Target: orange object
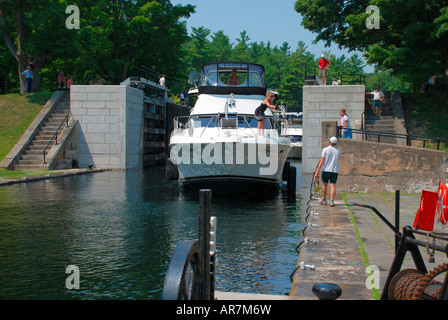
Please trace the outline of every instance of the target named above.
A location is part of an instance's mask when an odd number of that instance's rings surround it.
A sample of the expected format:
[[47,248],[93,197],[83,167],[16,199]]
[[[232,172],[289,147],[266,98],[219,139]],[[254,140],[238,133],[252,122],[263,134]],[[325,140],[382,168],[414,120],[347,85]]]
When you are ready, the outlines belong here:
[[445,225],[448,221],[448,189],[446,184],[439,181],[438,196],[437,208],[438,220],[441,224]]
[[422,193],[420,203],[420,207],[417,212],[414,222],[413,228],[421,230],[432,231],[434,226],[434,223],[436,208],[438,202],[439,196],[438,192],[434,192],[423,190],[422,189]]

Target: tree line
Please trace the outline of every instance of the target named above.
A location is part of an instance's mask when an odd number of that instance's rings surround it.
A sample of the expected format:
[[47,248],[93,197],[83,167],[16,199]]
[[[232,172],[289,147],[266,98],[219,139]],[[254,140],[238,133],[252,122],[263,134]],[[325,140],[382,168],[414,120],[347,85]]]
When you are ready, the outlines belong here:
[[[69,3],[65,0],[0,0],[0,29],[3,40],[0,45],[0,93],[24,92],[25,84],[20,74],[31,64],[34,74],[33,91],[50,91],[57,87],[56,79],[60,71],[72,76],[76,84],[83,84],[98,76],[116,84],[130,76],[138,75],[155,77],[166,74],[170,95],[175,96],[191,86],[188,82],[188,75],[192,70],[199,71],[202,64],[217,61],[235,61],[254,62],[264,65],[266,69],[266,81],[269,87],[278,90],[283,102],[291,106],[300,106],[302,101],[302,88],[305,82],[305,74],[314,74],[319,59],[308,51],[306,45],[300,41],[293,52],[287,41],[280,46],[274,46],[269,42],[252,42],[245,30],[234,42],[221,30],[213,33],[206,27],[192,28],[192,33],[188,34],[186,20],[196,11],[193,5],[174,5],[168,0],[79,0],[75,3],[79,11],[79,19],[67,10]],[[350,57],[333,55],[329,52],[324,52],[330,61],[329,81],[338,80],[341,74],[347,75],[342,79],[346,83],[356,82],[361,78],[351,75],[362,74],[365,63],[357,53]],[[373,87],[380,82],[384,86],[394,87],[399,86],[405,91],[405,86],[391,76],[389,70],[366,76],[366,86]],[[70,23],[79,23],[79,28],[70,28]],[[157,71],[149,76],[143,69]]]
[[367,62],[377,66],[381,70],[386,70],[403,82],[410,83],[416,92],[432,73],[438,76],[444,89],[448,89],[448,2],[444,0],[362,0],[350,1],[330,0],[326,1],[316,0],[297,0],[295,4],[295,10],[303,16],[302,25],[307,29],[317,34],[316,41],[321,40],[328,44],[333,43],[351,50],[359,50],[363,52]]
[[[78,17],[67,14],[67,8],[72,4],[65,0],[0,0],[0,29],[4,41],[0,47],[0,91],[9,92],[18,87],[24,92],[24,82],[20,75],[28,65],[32,65],[34,76],[33,91],[48,90],[56,86],[56,79],[59,72],[70,73],[77,84],[83,83],[93,75],[106,76],[114,82],[119,82],[136,73],[141,66],[165,72],[175,78],[183,52],[180,46],[189,39],[185,21],[194,11],[194,5],[179,5],[173,6],[169,0],[148,1],[144,0],[77,0],[75,4],[79,11]],[[79,29],[68,27],[74,22],[79,23]]]

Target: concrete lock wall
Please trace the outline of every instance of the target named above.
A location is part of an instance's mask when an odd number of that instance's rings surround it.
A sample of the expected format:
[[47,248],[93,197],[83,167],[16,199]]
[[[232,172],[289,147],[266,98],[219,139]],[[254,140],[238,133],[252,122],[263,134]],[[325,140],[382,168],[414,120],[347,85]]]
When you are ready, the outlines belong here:
[[[391,144],[339,138],[337,146],[341,151],[339,163],[339,174],[337,188],[339,192],[392,192],[399,190],[408,193],[421,192],[422,189],[435,192],[438,187],[439,180],[445,181],[446,177],[445,152],[443,151]],[[322,143],[321,148],[328,146],[328,139],[336,129],[337,121],[323,121],[322,126]]]
[[143,91],[127,86],[106,85],[96,86],[81,86],[74,85],[70,89],[71,110],[74,120],[79,120],[78,137],[78,153],[79,167],[86,168],[91,165],[97,168],[118,169],[130,169],[142,166],[141,151],[142,147],[143,113]]
[[[322,121],[329,120],[340,121],[339,110],[345,108],[350,118],[352,127],[356,128],[355,123],[361,119],[365,104],[365,85],[319,86],[303,86],[303,136],[302,159],[302,173],[313,173],[320,159],[321,151],[322,129],[321,125]],[[332,135],[336,135],[335,131]]]

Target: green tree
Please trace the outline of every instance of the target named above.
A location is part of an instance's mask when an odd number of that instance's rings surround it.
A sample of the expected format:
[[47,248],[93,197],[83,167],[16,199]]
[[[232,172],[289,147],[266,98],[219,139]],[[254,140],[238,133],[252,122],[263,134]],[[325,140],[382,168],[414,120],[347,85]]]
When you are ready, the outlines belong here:
[[192,70],[199,70],[203,64],[211,62],[212,57],[211,54],[211,48],[210,41],[208,38],[211,32],[210,29],[203,27],[193,28],[192,29],[191,41],[187,44],[187,48],[189,51],[189,55],[188,59]]
[[67,16],[65,12],[66,6],[65,1],[53,0],[0,0],[0,28],[5,45],[8,49],[10,54],[16,61],[21,93],[25,91],[25,84],[21,74],[31,64],[34,75],[33,91],[40,91],[41,83],[40,69],[47,63],[56,59],[69,55],[75,38],[75,33],[66,28],[66,22]]
[[[137,68],[143,65],[167,74],[169,82],[176,79],[184,53],[181,49],[182,44],[189,39],[184,18],[188,18],[194,11],[194,6],[190,5],[183,6],[179,5],[173,6],[169,0],[77,0],[75,5],[79,8],[80,18],[80,29],[70,29],[65,26],[69,16],[66,12],[68,1],[64,0],[0,0],[0,27],[6,47],[17,62],[19,74],[31,63],[34,67],[34,90],[39,91],[41,83],[41,74],[44,78],[42,82],[47,89],[54,85],[59,70],[75,75],[75,82],[80,83],[84,82],[90,74],[113,75],[117,82],[124,80],[130,73],[135,74],[139,72]],[[22,93],[24,89],[23,80],[21,82]]]
[[221,30],[212,35],[212,40],[210,44],[211,52],[211,57],[213,61],[228,61],[230,58],[233,47],[228,36],[224,34],[225,33]]
[[19,78],[17,78],[17,64],[15,60],[7,48],[0,43],[0,92],[1,94],[18,91],[20,86],[19,83]]
[[315,57],[311,53],[307,51],[307,47],[304,42],[300,41],[298,44],[296,51],[289,56],[284,67],[284,72],[280,83],[279,90],[281,101],[285,103],[288,107],[295,106],[302,106],[303,85],[305,84],[305,73],[313,73],[309,70],[313,70],[315,65]]
[[390,71],[381,71],[375,70],[375,72],[366,75],[366,89],[369,91],[373,90],[378,84],[383,91],[392,91],[397,90],[403,93],[407,92],[411,92],[412,88],[411,84],[407,83],[403,83],[396,78],[391,75]]
[[80,39],[83,49],[78,61],[86,66],[88,71],[101,74],[112,74],[116,77],[117,81],[121,81],[128,77],[129,71],[136,72],[136,68],[142,66],[159,71],[173,77],[182,55],[181,46],[188,38],[185,22],[181,22],[181,18],[188,18],[194,11],[194,6],[189,5],[183,6],[179,5],[173,6],[169,0],[146,1],[118,0],[102,0],[98,1],[86,0],[80,0],[81,12],[85,13],[82,17],[82,25]]
[[[389,70],[402,81],[412,82],[416,90],[431,72],[442,75],[446,85],[448,81],[448,48],[446,44],[448,40],[448,1],[432,0],[418,0],[414,1],[396,0],[368,0],[348,1],[332,0],[328,1],[316,0],[300,0],[295,3],[295,10],[303,16],[302,25],[309,30],[316,33],[316,41],[323,40],[327,45],[334,43],[351,50],[365,51],[365,56],[369,64],[376,65],[382,70]],[[375,13],[366,12],[368,5],[376,5],[379,10],[379,28],[368,28],[366,24],[367,20],[375,17]]]
[[235,45],[230,58],[234,61],[242,61],[249,62],[251,61],[250,52],[249,54],[250,45],[249,40],[250,42],[250,37],[248,36],[246,31],[242,31],[240,34],[240,38],[236,39],[236,45]]

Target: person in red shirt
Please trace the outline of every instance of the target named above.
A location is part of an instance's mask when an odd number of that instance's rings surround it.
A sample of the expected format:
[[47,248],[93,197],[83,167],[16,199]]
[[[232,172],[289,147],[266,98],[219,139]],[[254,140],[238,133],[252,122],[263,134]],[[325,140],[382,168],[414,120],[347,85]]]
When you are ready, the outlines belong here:
[[321,78],[322,84],[322,85],[326,85],[327,79],[327,69],[330,64],[329,60],[325,59],[325,55],[323,54],[322,53],[322,57],[319,61],[319,77]]

